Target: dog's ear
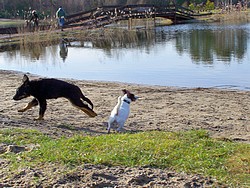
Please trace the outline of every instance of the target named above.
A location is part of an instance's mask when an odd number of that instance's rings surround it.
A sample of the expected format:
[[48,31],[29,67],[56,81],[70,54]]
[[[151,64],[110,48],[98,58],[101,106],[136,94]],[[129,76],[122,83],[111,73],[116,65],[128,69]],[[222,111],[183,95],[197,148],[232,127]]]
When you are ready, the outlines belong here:
[[23,84],[25,84],[29,83],[29,79],[27,75],[25,73],[22,80]]
[[125,89],[124,89],[121,91],[125,94],[127,94],[129,92]]

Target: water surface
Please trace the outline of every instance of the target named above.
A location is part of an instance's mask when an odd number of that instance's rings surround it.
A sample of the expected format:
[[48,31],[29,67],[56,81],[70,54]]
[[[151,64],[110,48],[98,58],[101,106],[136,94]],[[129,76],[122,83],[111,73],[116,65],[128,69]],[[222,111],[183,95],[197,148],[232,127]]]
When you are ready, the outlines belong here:
[[121,82],[152,85],[188,87],[223,87],[250,90],[250,49],[249,44],[250,28],[250,24],[225,25],[207,24],[186,24],[180,25],[161,27],[151,31],[150,37],[145,37],[145,33],[136,41],[103,43],[83,41],[81,42],[71,42],[65,49],[62,44],[45,47],[35,46],[31,48],[21,48],[17,50],[4,52],[0,53],[0,69],[21,71],[48,77],[63,78],[69,78],[85,80],[116,81]]

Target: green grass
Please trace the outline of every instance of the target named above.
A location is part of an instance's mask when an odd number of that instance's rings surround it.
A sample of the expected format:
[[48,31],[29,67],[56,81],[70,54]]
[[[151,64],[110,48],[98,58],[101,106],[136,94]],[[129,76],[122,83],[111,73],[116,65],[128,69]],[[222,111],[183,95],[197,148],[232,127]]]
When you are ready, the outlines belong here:
[[0,130],[0,143],[23,145],[35,144],[40,146],[29,152],[24,152],[18,155],[9,153],[3,154],[0,157],[9,159],[15,168],[25,165],[34,166],[41,163],[59,163],[62,165],[77,166],[86,163],[110,165],[136,166],[149,166],[161,168],[170,168],[179,171],[183,171],[189,173],[198,173],[207,176],[211,176],[222,182],[235,186],[243,186],[250,185],[250,145],[246,144],[227,141],[221,141],[213,139],[208,136],[207,132],[202,130],[182,132],[176,133],[159,131],[143,132],[135,134],[114,134],[98,136],[81,136],[77,135],[70,138],[65,138],[53,139],[36,131],[30,130],[13,129],[9,130]]
[[15,26],[20,25],[25,23],[24,20],[19,20],[5,19],[0,19],[0,26]]

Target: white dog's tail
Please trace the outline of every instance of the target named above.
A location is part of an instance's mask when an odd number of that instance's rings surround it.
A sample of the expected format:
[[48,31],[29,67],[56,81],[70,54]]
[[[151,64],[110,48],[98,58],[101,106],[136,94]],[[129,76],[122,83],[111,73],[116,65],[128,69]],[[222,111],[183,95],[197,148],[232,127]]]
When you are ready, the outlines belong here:
[[118,113],[121,103],[121,96],[118,97],[118,102],[114,109],[115,113],[115,115],[118,115]]

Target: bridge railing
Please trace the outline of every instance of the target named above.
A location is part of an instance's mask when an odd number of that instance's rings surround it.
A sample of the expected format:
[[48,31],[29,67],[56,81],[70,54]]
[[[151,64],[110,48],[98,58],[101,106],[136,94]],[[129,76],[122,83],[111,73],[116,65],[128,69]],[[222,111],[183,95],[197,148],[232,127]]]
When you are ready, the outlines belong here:
[[137,4],[135,5],[120,5],[108,6],[104,6],[87,11],[84,11],[69,15],[66,18],[66,26],[74,26],[93,25],[97,25],[95,26],[111,23],[120,20],[125,20],[131,18],[148,18],[163,17],[171,19],[174,21],[177,19],[181,20],[185,20],[194,19],[192,16],[196,14],[191,10],[180,6],[176,6],[172,4],[164,7],[162,6],[156,6],[152,4]]
[[147,14],[152,14],[153,10],[152,11],[153,6],[151,5],[143,4],[145,5],[132,5],[118,6],[120,5],[112,6],[105,6],[98,8],[93,9],[88,11],[84,11],[69,15],[66,18],[66,25],[74,24],[75,23],[82,22],[86,21],[93,22],[97,20],[105,20],[118,18],[121,19],[129,19],[127,18],[137,15],[135,14],[140,14],[145,16]]

